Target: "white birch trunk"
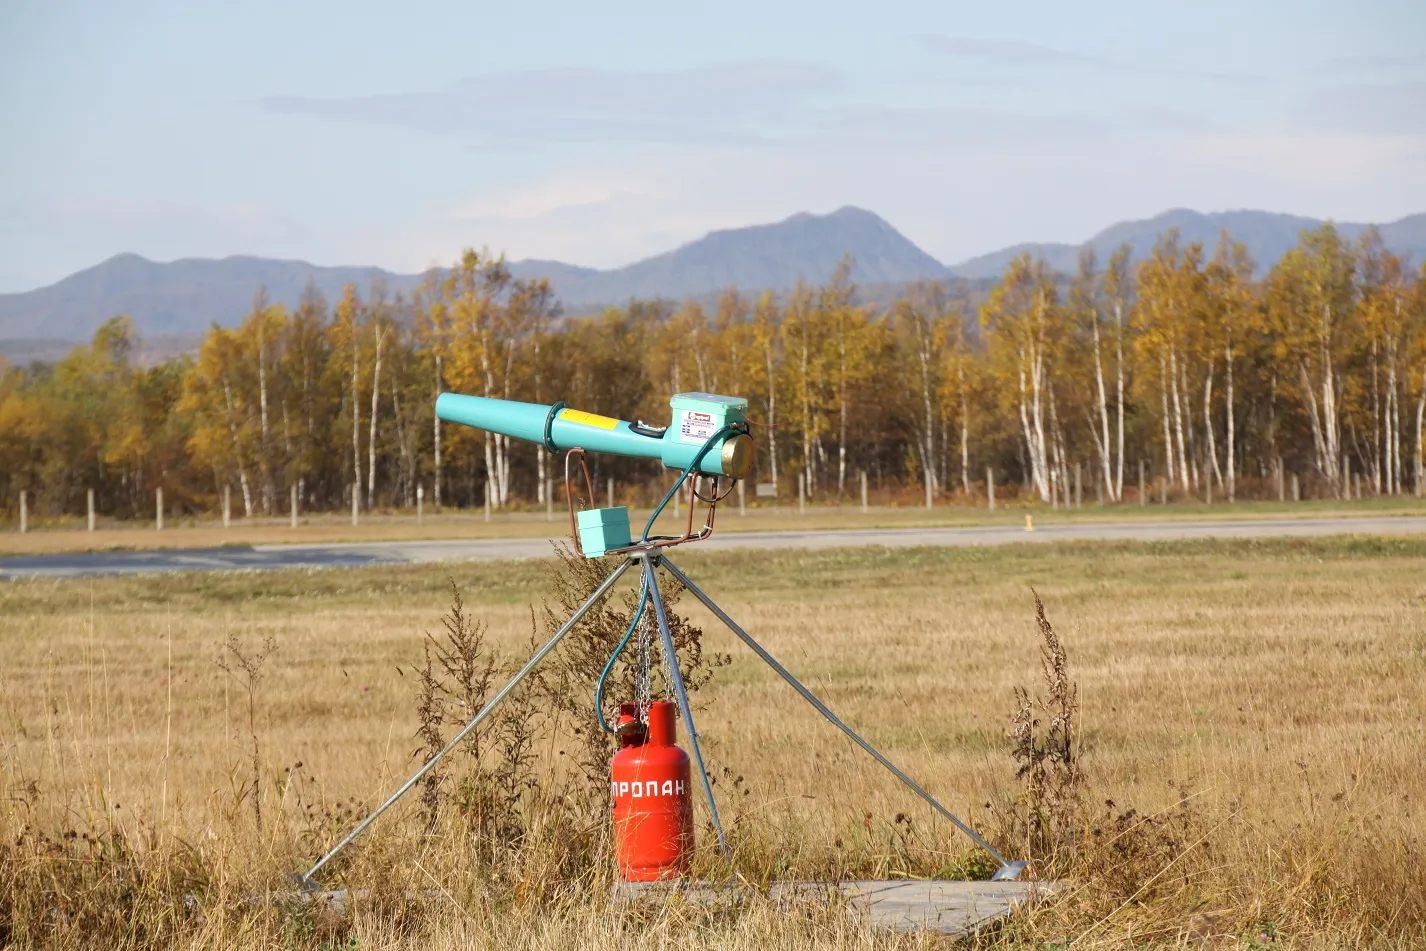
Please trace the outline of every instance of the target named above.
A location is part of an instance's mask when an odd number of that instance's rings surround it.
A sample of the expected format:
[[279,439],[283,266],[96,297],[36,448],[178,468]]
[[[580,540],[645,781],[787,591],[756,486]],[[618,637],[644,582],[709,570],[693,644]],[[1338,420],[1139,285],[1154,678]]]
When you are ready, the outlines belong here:
[[368,461],[367,506],[368,510],[374,509],[376,449],[378,432],[380,378],[383,360],[383,347],[386,330],[378,325],[375,331],[375,346],[374,367],[368,452]]
[[[434,503],[438,511],[441,505],[442,468],[442,457],[441,420],[435,414],[433,405],[434,469],[433,476]],[[438,349],[435,358],[435,396],[439,397],[442,387],[442,357]]]
[[958,375],[961,403],[961,425],[960,429],[961,463],[963,490],[967,498],[970,498],[968,445],[969,441],[969,402],[966,390],[963,364],[964,354],[958,364]]
[[359,362],[359,350],[356,329],[353,325],[352,344],[352,372],[351,376],[352,386],[351,392],[352,414],[352,437],[354,470],[353,491],[353,507],[358,506],[361,493],[362,477],[360,443],[360,427]]
[[261,458],[260,466],[263,482],[264,509],[267,514],[272,515],[276,503],[276,490],[273,482],[270,451],[271,451],[266,370],[266,354],[264,316],[259,312],[258,321],[258,337],[260,412]]
[[768,427],[771,480],[775,487],[778,482],[778,475],[776,413],[776,391],[772,340],[770,336],[765,352],[765,361],[768,380],[769,410]]
[[1175,480],[1176,474],[1174,446],[1171,428],[1171,418],[1169,410],[1169,398],[1168,394],[1170,383],[1167,361],[1167,348],[1162,346],[1160,351],[1161,377],[1161,414],[1163,429],[1166,465],[1166,479],[1171,483]]
[[1179,392],[1179,377],[1176,350],[1170,346],[1169,353],[1170,385],[1173,408],[1173,418],[1176,440],[1177,463],[1182,487],[1186,492],[1190,490],[1190,478],[1186,458],[1181,403]]
[[238,470],[246,517],[251,518],[253,514],[253,501],[246,467],[244,463],[230,383],[225,376],[223,383],[228,426],[234,447],[235,460]]
[[1122,500],[1123,494],[1125,423],[1123,335],[1124,327],[1121,302],[1116,301],[1115,306],[1117,330],[1116,337],[1116,383],[1117,393],[1116,397],[1117,417],[1117,465],[1115,485],[1115,498]]
[[[1208,366],[1204,391],[1203,417],[1205,421],[1207,454],[1211,467],[1212,476],[1219,487],[1223,486],[1224,482],[1216,452],[1216,443],[1211,410],[1211,402],[1215,370],[1214,362],[1210,361]],[[1209,477],[1205,473],[1205,480]]]
[[1095,440],[1101,459],[1101,474],[1106,493],[1112,502],[1118,500],[1113,473],[1110,438],[1110,425],[1107,398],[1101,354],[1101,340],[1098,310],[1096,305],[1093,321],[1093,350],[1099,414],[1102,437]]
[[937,476],[935,470],[934,413],[930,379],[930,362],[931,358],[928,328],[924,327],[918,315],[916,324],[918,335],[918,354],[920,369],[923,409],[923,430],[921,452],[923,476],[933,494],[937,488]]

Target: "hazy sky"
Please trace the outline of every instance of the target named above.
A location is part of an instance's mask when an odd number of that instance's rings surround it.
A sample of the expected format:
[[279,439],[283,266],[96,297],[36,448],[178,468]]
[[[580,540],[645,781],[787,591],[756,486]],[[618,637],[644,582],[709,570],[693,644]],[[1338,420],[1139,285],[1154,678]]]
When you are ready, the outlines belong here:
[[365,2],[0,0],[0,292],[30,289],[125,250],[159,259],[244,253],[410,270],[451,259],[466,244],[599,267],[623,264],[717,229],[854,204],[874,210],[948,264],[1021,240],[1082,240],[1112,221],[1184,206],[1207,211],[1249,207],[1349,220],[1389,220],[1426,209],[1426,9],[1422,0],[1121,2],[748,2],[625,4],[574,2]]

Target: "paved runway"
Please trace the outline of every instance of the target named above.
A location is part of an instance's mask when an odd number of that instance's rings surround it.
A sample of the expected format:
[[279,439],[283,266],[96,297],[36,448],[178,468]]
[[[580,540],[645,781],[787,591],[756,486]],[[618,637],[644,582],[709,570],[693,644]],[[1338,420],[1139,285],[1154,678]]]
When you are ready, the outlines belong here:
[[[1124,540],[1153,541],[1198,538],[1256,538],[1350,534],[1393,535],[1426,533],[1426,516],[1392,516],[1384,517],[1308,518],[1247,520],[1087,523],[1041,526],[1029,533],[1019,526],[759,532],[749,533],[723,532],[698,545],[699,549],[823,548],[865,546],[970,546],[1075,540]],[[43,577],[77,577],[188,571],[211,571],[339,567],[534,558],[550,555],[552,541],[546,538],[238,546],[216,548],[102,552],[8,557],[0,558],[0,578]]]

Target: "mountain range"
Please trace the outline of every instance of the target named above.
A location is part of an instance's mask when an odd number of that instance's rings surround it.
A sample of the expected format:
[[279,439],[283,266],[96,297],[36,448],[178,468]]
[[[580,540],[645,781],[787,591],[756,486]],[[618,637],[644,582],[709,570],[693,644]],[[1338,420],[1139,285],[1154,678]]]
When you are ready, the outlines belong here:
[[[1052,243],[1014,245],[949,267],[931,257],[875,213],[846,206],[827,215],[798,214],[776,223],[714,232],[671,251],[620,268],[600,270],[541,260],[520,260],[509,265],[516,277],[548,277],[566,313],[581,313],[634,298],[702,297],[732,286],[745,291],[786,290],[800,279],[815,283],[825,280],[846,253],[855,259],[854,279],[860,284],[884,288],[924,279],[997,277],[1012,258],[1025,252],[1045,259],[1055,270],[1074,271],[1080,245]],[[182,339],[201,332],[211,324],[234,325],[250,310],[255,289],[265,287],[269,300],[294,305],[309,282],[331,301],[352,281],[365,290],[375,278],[384,281],[389,293],[412,291],[423,276],[397,274],[374,267],[323,267],[300,262],[246,256],[154,262],[135,254],[121,254],[45,287],[24,293],[0,295],[0,340],[12,360],[20,353],[50,352],[43,344],[86,339],[103,320],[120,313],[131,314],[143,335]],[[1088,239],[1103,262],[1121,243],[1128,243],[1136,258],[1146,256],[1161,233],[1177,227],[1184,241],[1200,240],[1211,247],[1223,227],[1245,244],[1263,270],[1297,242],[1300,231],[1322,224],[1316,219],[1258,211],[1208,213],[1173,209],[1152,218],[1115,224]],[[1378,226],[1388,246],[1418,263],[1426,256],[1426,213]],[[1351,239],[1369,225],[1339,222],[1338,228]]]

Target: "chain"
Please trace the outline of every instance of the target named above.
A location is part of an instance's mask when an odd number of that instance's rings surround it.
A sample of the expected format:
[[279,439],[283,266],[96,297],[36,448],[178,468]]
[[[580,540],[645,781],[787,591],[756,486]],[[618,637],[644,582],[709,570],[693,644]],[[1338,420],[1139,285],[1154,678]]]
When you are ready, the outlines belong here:
[[651,664],[654,626],[653,609],[648,608],[639,622],[637,656],[637,665],[635,673],[635,696],[640,720],[646,721],[647,712],[651,703]]

